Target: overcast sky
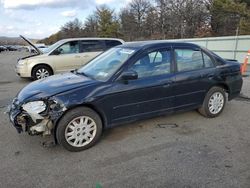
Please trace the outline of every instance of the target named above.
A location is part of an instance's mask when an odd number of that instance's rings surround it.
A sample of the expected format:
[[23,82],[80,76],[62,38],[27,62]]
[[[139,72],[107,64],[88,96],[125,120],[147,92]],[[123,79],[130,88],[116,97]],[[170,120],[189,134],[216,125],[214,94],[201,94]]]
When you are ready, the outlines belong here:
[[58,31],[62,25],[71,20],[78,18],[82,21],[95,10],[96,6],[104,4],[118,11],[127,4],[131,0],[0,0],[0,36],[4,36],[15,37],[21,34],[30,38],[40,39],[46,37]]

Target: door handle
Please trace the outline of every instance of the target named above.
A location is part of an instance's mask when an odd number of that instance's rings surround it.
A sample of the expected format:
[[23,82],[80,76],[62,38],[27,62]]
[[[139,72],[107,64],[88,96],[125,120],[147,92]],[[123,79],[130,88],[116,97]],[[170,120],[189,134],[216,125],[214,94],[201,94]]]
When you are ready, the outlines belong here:
[[208,79],[213,79],[214,75],[215,74],[210,74],[206,77],[208,77]]
[[80,58],[82,56],[76,55],[75,58]]
[[202,74],[201,73],[200,78],[204,78],[213,79],[214,75],[215,74]]
[[170,84],[165,84],[164,83],[163,88],[167,88],[170,87]]
[[167,88],[171,86],[172,82],[168,82],[163,84],[163,88]]

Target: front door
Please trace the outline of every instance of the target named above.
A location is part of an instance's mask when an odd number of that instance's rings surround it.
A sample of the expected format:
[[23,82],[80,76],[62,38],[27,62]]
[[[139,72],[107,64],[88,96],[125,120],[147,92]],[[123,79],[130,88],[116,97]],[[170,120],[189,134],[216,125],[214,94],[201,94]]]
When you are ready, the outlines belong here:
[[112,88],[112,95],[108,96],[109,99],[104,99],[109,102],[109,106],[113,107],[110,110],[112,115],[111,119],[113,124],[123,121],[129,121],[139,119],[143,117],[146,117],[172,111],[174,102],[173,87],[174,75],[170,72],[172,72],[171,60],[171,51],[168,49],[161,49],[142,54],[140,58],[135,62],[130,65],[126,70],[132,70],[138,72],[138,79],[125,82],[117,80],[114,84]]
[[53,65],[54,68],[55,66],[56,73],[64,72],[76,69],[80,67],[81,67],[81,57],[79,53],[79,45],[78,41],[71,41],[65,43],[53,51],[50,55],[50,60]]

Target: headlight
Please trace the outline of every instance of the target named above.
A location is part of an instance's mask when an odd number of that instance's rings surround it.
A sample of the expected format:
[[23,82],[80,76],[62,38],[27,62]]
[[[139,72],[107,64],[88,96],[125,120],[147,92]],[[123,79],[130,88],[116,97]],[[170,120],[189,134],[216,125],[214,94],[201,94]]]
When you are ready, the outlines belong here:
[[22,65],[21,66],[26,64],[27,60],[19,60],[18,63],[18,65]]
[[23,109],[28,112],[37,113],[43,112],[46,108],[46,104],[42,101],[35,101],[33,102],[29,102],[23,105],[22,106]]

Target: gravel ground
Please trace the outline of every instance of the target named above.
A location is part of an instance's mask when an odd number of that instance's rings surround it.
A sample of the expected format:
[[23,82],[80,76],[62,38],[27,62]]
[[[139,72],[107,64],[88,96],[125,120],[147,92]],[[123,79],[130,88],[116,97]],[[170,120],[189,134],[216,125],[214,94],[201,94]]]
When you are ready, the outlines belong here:
[[[12,126],[4,113],[6,106],[23,86],[31,82],[30,80],[21,79],[15,75],[14,66],[18,58],[24,56],[24,52],[2,52],[0,56],[0,124],[1,128],[0,135],[0,187],[23,187],[27,188],[34,187],[107,187],[176,187],[180,188],[211,187],[219,187],[232,188],[239,187],[250,188],[250,121],[249,117],[250,100],[239,98],[228,103],[224,111],[217,119],[206,119],[194,111],[159,117],[148,120],[125,125],[105,131],[101,140],[97,145],[85,151],[77,153],[71,153],[58,146],[46,148],[40,143],[45,139],[39,136],[30,136],[26,134],[18,134]],[[243,94],[250,97],[250,78],[244,78]]]

